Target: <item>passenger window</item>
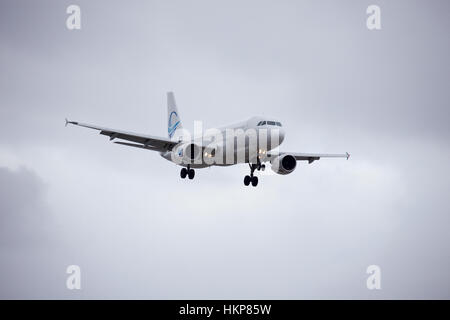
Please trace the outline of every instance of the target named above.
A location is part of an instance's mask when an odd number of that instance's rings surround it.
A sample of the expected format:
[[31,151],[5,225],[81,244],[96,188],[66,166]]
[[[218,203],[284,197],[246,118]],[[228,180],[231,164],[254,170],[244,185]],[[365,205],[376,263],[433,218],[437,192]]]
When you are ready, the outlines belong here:
[[274,127],[275,123],[274,121],[268,121],[268,123],[267,121],[268,125],[273,125]]
[[281,123],[280,122],[276,122],[276,125],[280,127],[282,127]]

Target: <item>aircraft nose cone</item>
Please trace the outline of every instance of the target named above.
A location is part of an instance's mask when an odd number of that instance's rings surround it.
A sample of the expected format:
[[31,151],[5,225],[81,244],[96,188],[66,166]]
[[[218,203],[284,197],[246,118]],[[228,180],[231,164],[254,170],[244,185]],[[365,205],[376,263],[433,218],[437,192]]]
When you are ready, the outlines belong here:
[[285,132],[283,128],[279,128],[279,127],[277,128],[272,128],[268,133],[270,136],[269,140],[272,141],[273,141],[273,145],[274,147],[280,145],[284,140],[285,136]]
[[280,128],[279,132],[279,136],[280,144],[284,141],[285,136],[285,132],[284,129]]

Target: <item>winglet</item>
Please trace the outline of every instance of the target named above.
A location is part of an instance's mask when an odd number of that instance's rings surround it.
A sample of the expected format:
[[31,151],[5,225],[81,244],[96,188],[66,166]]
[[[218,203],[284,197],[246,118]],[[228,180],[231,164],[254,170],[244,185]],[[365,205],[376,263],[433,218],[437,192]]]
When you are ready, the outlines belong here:
[[348,152],[346,152],[347,160],[349,159],[350,155]]
[[65,122],[65,123],[66,128],[68,124],[71,124],[78,125],[78,122],[73,121],[69,121],[66,117]]

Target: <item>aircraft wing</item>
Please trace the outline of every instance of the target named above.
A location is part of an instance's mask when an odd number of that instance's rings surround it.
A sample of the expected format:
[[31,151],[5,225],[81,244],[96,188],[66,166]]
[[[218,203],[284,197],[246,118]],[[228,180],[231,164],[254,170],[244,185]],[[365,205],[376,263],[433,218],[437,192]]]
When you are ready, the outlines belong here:
[[179,143],[177,141],[173,141],[168,138],[159,137],[129,132],[113,129],[93,125],[72,121],[68,121],[66,118],[66,127],[68,123],[69,124],[75,125],[92,129],[100,131],[100,134],[110,137],[110,141],[115,139],[119,139],[129,141],[137,143],[136,144],[121,142],[115,142],[123,145],[142,148],[155,151],[159,151],[163,152],[172,150],[173,147]]
[[267,155],[269,159],[280,155],[287,154],[294,156],[297,161],[307,161],[310,163],[321,158],[344,158],[349,159],[350,155],[349,153],[341,154],[327,154],[305,153],[295,153],[285,152],[282,152],[278,153],[268,153]]

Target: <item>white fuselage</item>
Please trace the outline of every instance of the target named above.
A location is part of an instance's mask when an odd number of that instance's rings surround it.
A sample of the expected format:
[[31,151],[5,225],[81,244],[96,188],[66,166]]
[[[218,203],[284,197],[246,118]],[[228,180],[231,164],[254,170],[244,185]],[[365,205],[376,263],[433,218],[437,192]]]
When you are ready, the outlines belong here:
[[[245,121],[218,128],[209,129],[196,136],[192,137],[189,132],[184,131],[179,135],[172,138],[175,141],[180,141],[179,145],[173,148],[172,151],[162,152],[161,156],[182,166],[189,166],[193,168],[201,168],[215,165],[222,166],[226,166],[241,163],[255,163],[264,158],[268,151],[275,149],[283,142],[285,134],[280,122],[260,117],[253,117]],[[194,144],[199,153],[196,153],[195,159],[189,158],[181,158],[186,149],[187,144],[190,146]]]

